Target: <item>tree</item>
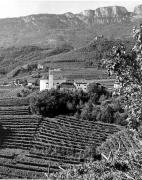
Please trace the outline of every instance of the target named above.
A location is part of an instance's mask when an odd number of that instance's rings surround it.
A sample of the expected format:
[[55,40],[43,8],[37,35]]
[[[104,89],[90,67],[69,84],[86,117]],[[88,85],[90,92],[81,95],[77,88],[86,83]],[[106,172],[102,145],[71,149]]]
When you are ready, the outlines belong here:
[[128,117],[127,119],[129,123],[129,127],[138,130],[138,128],[142,122],[142,23],[139,28],[137,28],[133,29],[133,37],[135,40],[135,44],[131,51],[131,52],[126,53],[125,49],[127,48],[122,44],[116,47],[113,47],[113,50],[112,55],[106,63],[106,67],[108,68],[109,75],[115,75],[117,80],[120,84],[119,91],[119,95],[123,96],[123,101],[121,102],[123,106],[128,113]]
[[92,82],[94,83],[90,83],[87,88],[88,93],[90,97],[90,99],[92,102],[92,103],[96,104],[100,104],[99,99],[100,101],[100,97],[103,95],[106,96],[107,99],[110,95],[110,94],[105,87],[98,83]]
[[80,116],[82,119],[87,120],[92,120],[92,114],[93,106],[91,101],[89,101],[89,102],[85,104],[84,108],[83,108],[81,113]]

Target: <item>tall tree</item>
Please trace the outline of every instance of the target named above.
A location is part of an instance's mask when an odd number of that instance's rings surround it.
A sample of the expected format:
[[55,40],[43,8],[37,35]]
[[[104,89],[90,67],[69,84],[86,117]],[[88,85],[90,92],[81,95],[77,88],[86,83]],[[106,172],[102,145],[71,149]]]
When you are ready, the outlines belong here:
[[142,121],[142,23],[139,28],[134,28],[133,31],[133,37],[135,40],[135,44],[131,51],[132,52],[126,53],[124,45],[121,44],[117,47],[113,47],[113,52],[111,57],[106,63],[108,69],[109,75],[111,75],[115,74],[116,78],[120,85],[118,88],[119,90],[119,94],[123,96],[124,97],[122,103],[123,107],[125,108],[128,113],[128,119],[129,125],[131,128],[138,129],[139,125],[141,125]]

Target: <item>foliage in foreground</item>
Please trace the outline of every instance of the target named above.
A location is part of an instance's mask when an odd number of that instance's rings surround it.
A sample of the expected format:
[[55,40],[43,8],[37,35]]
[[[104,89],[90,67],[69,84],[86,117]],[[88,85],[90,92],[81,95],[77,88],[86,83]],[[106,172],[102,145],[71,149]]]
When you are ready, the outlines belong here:
[[[63,169],[61,166],[59,172],[55,174],[51,174],[48,176],[52,179],[53,178],[59,180],[63,179],[72,180],[70,179],[79,180],[138,180],[142,179],[142,150],[137,148],[132,145],[132,147],[130,147],[126,150],[125,150],[119,146],[118,149],[114,149],[110,148],[109,150],[109,154],[108,155],[103,151],[96,151],[95,154],[91,155],[89,161],[76,166],[69,167],[68,169]],[[140,147],[142,143],[140,136],[136,131],[135,132],[131,131],[132,136],[137,139]],[[123,135],[124,131],[123,131],[118,134],[119,135]],[[128,133],[127,129],[124,133]],[[106,144],[104,141],[104,146],[106,146]],[[133,144],[132,140],[130,144]],[[134,137],[137,135],[139,137]],[[99,153],[101,154],[97,154],[97,152]],[[111,139],[107,139],[110,140],[111,142]]]
[[135,40],[135,44],[133,48],[130,53],[126,53],[126,49],[123,44],[118,47],[114,47],[114,49],[112,57],[106,62],[108,70],[110,75],[115,75],[120,85],[118,88],[119,92],[119,94],[123,96],[124,97],[123,106],[126,110],[128,113],[129,126],[136,129],[139,127],[142,122],[142,23],[138,29],[133,29],[134,36],[133,36]]
[[142,163],[141,165],[142,157],[142,151],[133,152],[132,150],[132,152],[128,152],[122,155],[117,154],[112,160],[108,159],[102,159],[101,161],[97,161],[99,160],[93,162],[91,161],[87,163],[76,166],[73,166],[66,170],[60,167],[61,171],[55,174],[50,174],[49,177],[52,178],[59,180],[63,179],[70,180],[72,179],[77,180],[77,179],[80,180],[135,180],[142,179]]

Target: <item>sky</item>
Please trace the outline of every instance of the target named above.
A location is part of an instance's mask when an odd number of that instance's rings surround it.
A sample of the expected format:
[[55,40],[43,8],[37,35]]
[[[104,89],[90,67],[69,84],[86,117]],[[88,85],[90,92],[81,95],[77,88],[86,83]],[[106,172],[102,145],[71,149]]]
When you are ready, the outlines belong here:
[[24,16],[32,14],[40,14],[44,13],[53,14],[61,14],[67,12],[79,13],[84,10],[89,9],[95,9],[99,7],[113,6],[114,5],[122,6],[126,7],[128,11],[133,11],[134,7],[138,5],[142,4],[142,0],[92,0],[88,1],[82,0],[63,0],[65,1],[58,0],[54,1],[56,0],[0,0],[0,18],[15,17]]

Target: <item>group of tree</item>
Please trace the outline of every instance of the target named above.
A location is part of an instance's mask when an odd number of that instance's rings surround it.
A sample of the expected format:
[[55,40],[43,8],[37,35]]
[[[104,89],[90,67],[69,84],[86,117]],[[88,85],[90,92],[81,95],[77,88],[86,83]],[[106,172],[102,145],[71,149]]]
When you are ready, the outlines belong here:
[[74,115],[75,117],[93,121],[101,121],[107,123],[114,123],[118,124],[125,125],[128,123],[125,121],[127,117],[127,114],[121,106],[121,98],[116,98],[112,97],[112,93],[108,91],[105,87],[98,83],[93,83],[89,84],[87,92],[79,91],[71,92],[73,91],[63,91],[52,89],[54,90],[46,90],[42,92],[38,93],[31,97],[31,108],[33,113],[37,113],[42,115],[44,116],[53,117],[61,114],[68,115]]
[[121,101],[121,97],[119,98],[115,98],[114,97],[104,100],[99,104],[95,104],[90,101],[88,103],[87,102],[83,108],[79,117],[86,120],[96,121],[100,121],[106,123],[111,123],[118,124],[124,126],[125,126],[129,123],[126,121],[128,114],[127,116],[127,112],[122,108]]
[[32,112],[40,114],[44,116],[53,117],[60,114],[73,114],[78,111],[79,111],[79,109],[84,103],[88,101],[89,97],[88,94],[82,91],[77,92],[79,91],[74,92],[70,91],[62,91],[54,89],[50,90],[46,90],[42,92],[35,94],[37,95],[32,96],[30,101],[31,107]]

